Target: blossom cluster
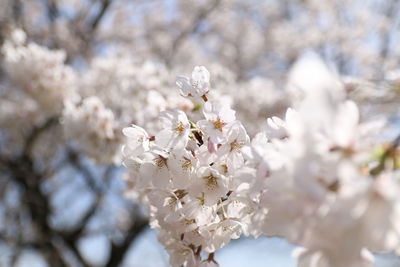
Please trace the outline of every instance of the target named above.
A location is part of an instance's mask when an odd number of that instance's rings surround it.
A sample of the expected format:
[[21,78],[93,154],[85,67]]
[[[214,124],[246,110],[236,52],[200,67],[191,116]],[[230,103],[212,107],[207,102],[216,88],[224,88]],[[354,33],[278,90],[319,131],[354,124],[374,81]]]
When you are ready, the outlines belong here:
[[63,120],[65,136],[71,140],[75,140],[79,146],[90,158],[95,159],[98,164],[106,164],[110,162],[119,162],[119,151],[121,146],[122,136],[118,122],[114,117],[113,112],[105,107],[101,101],[96,97],[89,97],[84,99],[79,103],[67,102],[63,112]]
[[61,50],[50,50],[35,43],[26,43],[26,37],[24,32],[18,29],[13,31],[10,39],[6,41],[2,48],[2,53],[4,57],[3,65],[6,72],[11,83],[20,89],[25,93],[34,99],[39,106],[41,110],[47,113],[56,113],[62,110],[64,99],[71,96],[74,92],[75,82],[76,77],[73,69],[65,64],[66,56],[65,52]]
[[[28,42],[25,32],[19,29],[13,29],[6,38],[0,49],[2,61],[1,67],[4,74],[3,82],[0,86],[0,127],[2,131],[2,137],[5,141],[3,144],[3,152],[12,153],[19,151],[24,144],[24,139],[33,127],[41,127],[48,119],[58,117],[64,108],[64,101],[76,97],[76,74],[72,67],[66,64],[66,53],[62,50],[53,50],[37,44],[33,42]],[[48,146],[49,139],[44,146],[50,147],[47,151],[55,149],[56,145]],[[50,141],[59,143],[62,138],[57,138],[58,141]]]
[[[191,78],[179,77],[177,83],[182,94],[203,102],[202,107],[203,118],[192,122],[182,110],[163,111],[160,115],[161,131],[150,137],[143,128],[135,125],[124,129],[127,142],[123,149],[125,159],[123,164],[129,168],[129,181],[132,190],[139,194],[141,200],[147,205],[153,227],[160,230],[159,239],[170,253],[172,266],[178,266],[185,264],[190,267],[205,264],[214,264],[213,253],[231,240],[238,238],[243,233],[248,233],[248,225],[250,221],[251,205],[243,193],[245,191],[235,179],[235,174],[244,164],[244,150],[249,144],[249,138],[243,125],[236,120],[235,113],[226,103],[213,102],[209,97],[210,83],[210,73],[203,67],[195,67]],[[209,257],[202,260],[203,253],[209,253]]]
[[[151,226],[160,230],[159,239],[169,252],[172,266],[198,266],[202,264],[215,264],[213,256],[215,251],[242,234],[251,235],[281,236],[302,247],[295,252],[299,266],[331,267],[336,266],[372,266],[373,256],[369,251],[395,251],[400,249],[400,229],[396,223],[400,220],[399,175],[395,170],[398,163],[387,147],[378,157],[373,155],[383,124],[380,120],[361,122],[357,105],[346,97],[345,85],[318,58],[306,57],[298,62],[291,71],[288,85],[296,96],[295,108],[288,109],[284,120],[274,116],[266,120],[267,129],[255,135],[251,141],[244,127],[236,118],[235,113],[227,104],[219,103],[209,99],[210,85],[210,74],[204,67],[195,67],[191,78],[179,77],[177,83],[182,95],[204,101],[201,106],[203,117],[194,122],[181,110],[164,111],[160,115],[161,131],[151,137],[142,127],[134,125],[123,130],[127,139],[124,148],[124,164],[129,170],[128,182],[132,191],[147,205],[151,220]],[[209,253],[210,257],[202,260],[203,253]],[[387,165],[388,158],[395,163]]]
[[[400,245],[400,229],[398,225],[400,210],[398,193],[400,189],[399,173],[391,171],[396,167],[388,167],[383,157],[372,158],[382,125],[381,121],[360,122],[359,112],[355,103],[344,98],[344,88],[320,61],[303,59],[294,66],[291,75],[291,82],[303,91],[303,97],[296,110],[288,109],[285,120],[274,118],[268,119],[269,130],[256,136],[252,142],[252,147],[257,175],[253,187],[253,194],[259,193],[259,209],[256,213],[263,220],[260,225],[261,231],[268,236],[281,236],[302,247],[295,253],[298,258],[298,266],[372,266],[373,256],[368,250],[379,251],[396,251]],[[323,79],[316,78],[299,81],[297,76],[315,75],[315,66]]]

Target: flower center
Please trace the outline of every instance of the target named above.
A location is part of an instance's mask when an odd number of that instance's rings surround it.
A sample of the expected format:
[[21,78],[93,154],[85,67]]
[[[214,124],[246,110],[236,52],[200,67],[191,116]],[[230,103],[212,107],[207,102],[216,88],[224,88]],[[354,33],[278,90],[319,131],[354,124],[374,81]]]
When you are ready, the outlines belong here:
[[222,128],[226,125],[228,124],[224,122],[219,119],[218,120],[213,122],[214,127],[219,130],[222,131]]
[[182,166],[181,164],[183,170],[187,171],[191,169],[192,168],[192,164],[191,160],[185,157],[184,156],[181,162],[182,162]]
[[167,159],[159,155],[155,160],[155,164],[160,168],[165,167],[163,166],[167,166]]
[[219,186],[218,185],[217,177],[213,176],[214,175],[210,175],[204,178],[206,180],[206,184],[207,188],[211,190]]
[[185,190],[179,189],[174,192],[174,193],[178,199],[181,199],[188,194],[187,193]]
[[236,140],[234,141],[230,144],[231,146],[231,151],[241,151],[239,150],[243,147],[243,143],[237,142]]
[[176,131],[180,134],[182,134],[184,132],[185,128],[186,127],[184,127],[182,122],[179,122],[178,126],[175,128],[175,132]]
[[183,224],[187,226],[192,224],[196,223],[196,220],[194,219],[185,219],[187,218],[183,219]]

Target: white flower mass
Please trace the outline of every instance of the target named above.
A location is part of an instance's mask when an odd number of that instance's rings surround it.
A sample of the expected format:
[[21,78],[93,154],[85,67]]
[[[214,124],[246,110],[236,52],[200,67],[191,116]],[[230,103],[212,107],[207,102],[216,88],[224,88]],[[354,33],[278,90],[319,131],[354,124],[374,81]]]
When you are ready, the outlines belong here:
[[[399,173],[382,170],[375,171],[378,163],[369,156],[368,151],[373,151],[380,129],[380,125],[360,121],[357,105],[344,97],[344,87],[318,58],[300,60],[293,70],[289,79],[295,79],[298,87],[307,89],[294,109],[288,109],[285,120],[275,117],[267,119],[268,128],[254,137],[251,141],[243,125],[235,119],[235,112],[225,103],[213,102],[207,98],[208,89],[198,93],[197,88],[189,83],[189,78],[178,77],[178,87],[187,86],[184,96],[204,96],[201,105],[203,117],[196,121],[191,121],[191,116],[180,110],[162,112],[159,117],[162,130],[151,138],[145,130],[136,125],[123,129],[127,138],[126,149],[124,156],[124,164],[129,170],[129,178],[135,186],[129,189],[136,192],[148,209],[152,226],[159,230],[159,239],[170,254],[172,266],[198,266],[204,262],[213,262],[213,258],[202,259],[204,253],[213,253],[241,235],[254,235],[281,236],[304,248],[296,252],[299,266],[372,266],[373,258],[368,249],[376,251],[395,251],[400,245],[400,229],[396,223],[400,218]],[[202,67],[195,67],[191,77],[200,77],[196,84],[208,84],[208,72]],[[325,72],[317,82],[298,79],[299,75],[313,75],[316,71]],[[180,81],[188,82],[181,86]]]

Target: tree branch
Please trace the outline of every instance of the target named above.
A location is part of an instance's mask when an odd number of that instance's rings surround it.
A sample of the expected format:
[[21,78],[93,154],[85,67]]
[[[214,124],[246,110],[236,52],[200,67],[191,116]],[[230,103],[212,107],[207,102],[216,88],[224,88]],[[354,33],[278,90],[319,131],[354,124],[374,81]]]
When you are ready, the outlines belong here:
[[[126,253],[130,246],[139,235],[139,234],[145,230],[148,225],[148,220],[142,217],[138,217],[135,221],[133,221],[130,227],[127,231],[125,238],[122,243],[118,244],[112,244],[110,256],[106,264],[105,263],[105,267],[115,267],[119,266],[122,262]],[[138,212],[134,213],[138,215]]]
[[93,32],[96,31],[96,30],[102,19],[106,13],[112,1],[113,0],[102,0],[100,11],[97,14],[89,24],[89,27]]
[[222,0],[214,0],[212,4],[211,4],[206,8],[199,11],[196,15],[189,27],[188,27],[181,32],[180,33],[174,40],[169,51],[169,53],[167,57],[166,58],[166,65],[170,65],[172,58],[174,54],[179,48],[181,44],[185,39],[186,37],[195,33],[199,30],[201,23],[217,8],[221,1]]
[[57,116],[53,116],[55,117],[51,117],[44,122],[43,124],[36,127],[32,129],[31,133],[26,140],[23,153],[26,156],[30,155],[32,151],[34,145],[39,136],[47,130],[58,123],[59,121],[59,117]]

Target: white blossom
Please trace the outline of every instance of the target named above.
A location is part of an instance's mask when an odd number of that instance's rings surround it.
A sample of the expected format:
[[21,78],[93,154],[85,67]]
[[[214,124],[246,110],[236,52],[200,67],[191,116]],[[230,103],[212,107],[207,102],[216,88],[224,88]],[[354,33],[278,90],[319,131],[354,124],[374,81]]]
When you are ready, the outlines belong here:
[[193,71],[190,79],[186,77],[178,77],[177,84],[180,89],[181,94],[184,96],[191,96],[196,98],[200,98],[207,99],[207,94],[210,88],[210,74],[208,70],[203,66],[196,66]]

